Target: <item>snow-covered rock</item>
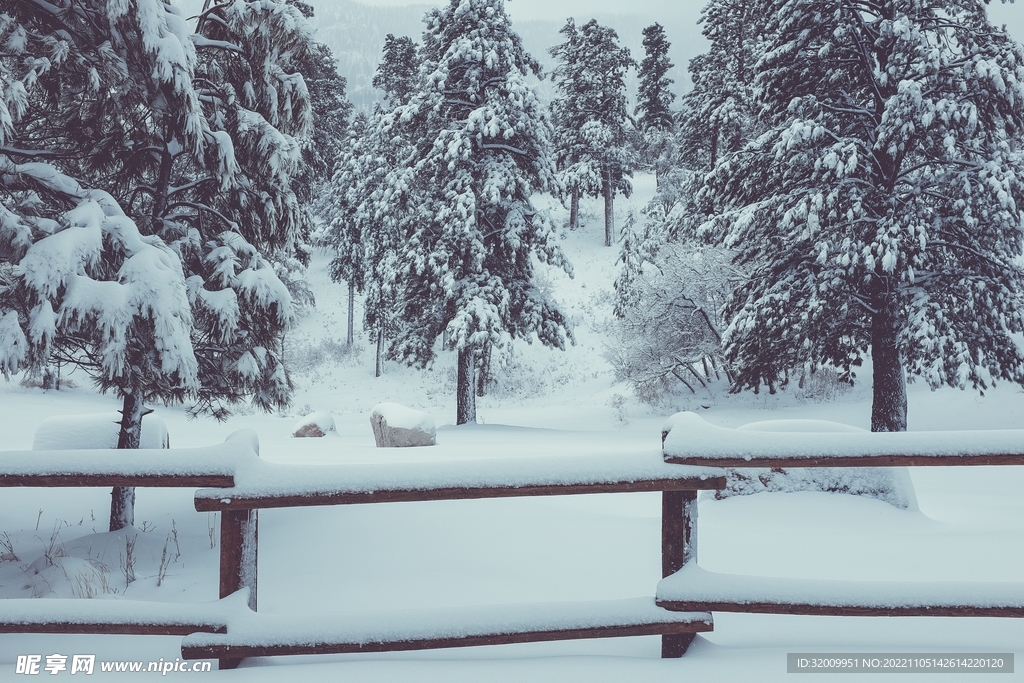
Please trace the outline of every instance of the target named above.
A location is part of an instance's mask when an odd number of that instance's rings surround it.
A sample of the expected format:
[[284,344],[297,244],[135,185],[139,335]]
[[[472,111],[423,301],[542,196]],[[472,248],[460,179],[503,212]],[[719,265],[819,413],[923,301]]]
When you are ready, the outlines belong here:
[[434,420],[429,414],[394,403],[380,403],[373,408],[370,415],[370,421],[377,447],[432,446],[436,444],[436,432]]
[[306,416],[295,425],[292,431],[292,437],[323,437],[329,432],[336,432],[336,426],[333,416],[328,411],[316,411]]
[[[106,412],[77,415],[60,415],[48,417],[41,422],[35,431],[32,450],[112,449],[116,449],[120,425],[121,415],[116,412]],[[150,449],[170,448],[169,435],[165,422],[155,414],[149,414],[143,418],[140,442],[140,449]]]

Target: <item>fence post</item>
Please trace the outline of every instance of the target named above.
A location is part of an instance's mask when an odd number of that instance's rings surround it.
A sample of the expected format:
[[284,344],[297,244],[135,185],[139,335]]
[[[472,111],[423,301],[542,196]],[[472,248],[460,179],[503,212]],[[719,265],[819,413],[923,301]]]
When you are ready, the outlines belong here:
[[[244,587],[249,587],[248,606],[255,612],[257,608],[258,521],[258,510],[225,510],[221,514],[220,545],[220,597],[224,598]],[[237,667],[241,660],[230,658],[220,658],[219,669],[232,669]]]
[[[696,561],[697,552],[697,491],[662,491],[662,576],[666,577],[676,572],[688,561],[692,560]],[[696,634],[664,634],[662,638],[662,658],[677,658],[682,656],[694,638]]]

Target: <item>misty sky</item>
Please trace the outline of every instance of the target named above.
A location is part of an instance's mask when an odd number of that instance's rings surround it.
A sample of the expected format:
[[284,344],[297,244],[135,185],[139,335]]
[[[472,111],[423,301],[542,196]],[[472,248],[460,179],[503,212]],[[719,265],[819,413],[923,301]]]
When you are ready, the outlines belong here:
[[[582,22],[588,14],[626,14],[690,16],[695,24],[706,1],[704,0],[506,0],[506,8],[513,20],[542,19],[563,20],[571,15]],[[1024,42],[1024,0],[1020,0],[1015,4],[1007,4],[994,0],[990,5],[990,17],[993,23],[1006,24],[1011,34],[1019,41]],[[365,4],[399,6],[414,4],[441,4],[437,2],[422,1],[413,3],[408,0],[358,0]]]

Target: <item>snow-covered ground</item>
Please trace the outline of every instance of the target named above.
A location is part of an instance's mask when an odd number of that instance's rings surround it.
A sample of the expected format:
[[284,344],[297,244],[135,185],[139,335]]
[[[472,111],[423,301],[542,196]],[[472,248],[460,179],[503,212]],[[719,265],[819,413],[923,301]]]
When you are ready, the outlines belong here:
[[[616,599],[652,595],[660,578],[660,498],[656,493],[436,502],[271,510],[260,512],[259,608],[261,613],[357,612],[517,603]],[[705,570],[725,573],[823,579],[1021,581],[1024,554],[1024,467],[913,468],[919,511],[900,510],[878,500],[824,493],[772,493],[700,502],[699,562]],[[788,652],[1024,652],[1024,621],[1006,619],[850,618],[715,614],[715,632],[699,636],[681,660],[661,660],[658,637],[630,638],[403,653],[252,659],[239,670],[202,674],[226,681],[639,681],[782,681]],[[636,402],[603,358],[617,251],[601,247],[598,204],[585,204],[586,229],[565,235],[564,245],[575,266],[574,280],[554,271],[542,277],[575,325],[576,344],[564,352],[519,342],[505,362],[496,387],[478,402],[481,423],[520,426],[524,455],[558,454],[557,443],[574,438],[573,450],[658,447],[663,417],[679,409],[696,410],[711,423],[732,427],[765,419],[826,419],[866,428],[869,422],[870,386],[867,382],[828,401],[788,393],[732,396],[718,390],[652,408]],[[18,560],[0,556],[0,598],[89,596],[174,602],[217,599],[216,518],[193,511],[193,490],[138,490],[135,582],[124,588],[125,533],[105,534],[109,496],[106,490],[0,489],[0,541],[9,538]],[[383,378],[373,378],[373,349],[362,336],[350,351],[344,348],[345,288],[330,283],[323,255],[316,257],[310,274],[319,304],[287,339],[297,385],[293,407],[286,415],[238,414],[225,423],[188,420],[182,408],[159,408],[174,447],[214,445],[239,428],[252,428],[259,434],[262,458],[277,462],[352,462],[373,457],[369,410],[387,400],[431,413],[438,425],[438,442],[467,439],[454,423],[454,358],[443,352],[432,368],[420,372],[388,362]],[[910,386],[910,430],[1024,428],[1024,391],[1005,384],[984,394]],[[15,659],[22,654],[96,654],[99,660],[172,661],[179,656],[180,637],[5,635],[0,641],[0,681],[16,680]],[[49,415],[93,413],[117,409],[115,399],[96,395],[82,378],[71,377],[82,386],[57,392],[0,383],[0,450],[30,449],[36,427]],[[331,411],[338,430],[320,439],[289,436],[300,417],[315,410]],[[652,179],[640,176],[634,200],[620,200],[619,220],[651,196]],[[430,459],[429,448],[387,454],[388,461]],[[480,439],[474,458],[510,455]],[[131,680],[131,673],[96,675]],[[176,558],[161,572],[161,556]],[[1020,672],[997,680],[1024,680]]]

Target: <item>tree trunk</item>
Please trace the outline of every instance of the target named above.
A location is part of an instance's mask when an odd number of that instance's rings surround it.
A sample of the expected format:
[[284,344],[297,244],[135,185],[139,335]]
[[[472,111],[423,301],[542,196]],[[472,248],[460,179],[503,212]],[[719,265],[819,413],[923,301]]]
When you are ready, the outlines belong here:
[[[118,438],[117,449],[138,449],[140,444],[142,418],[148,411],[144,410],[143,401],[134,393],[128,393],[123,396],[122,416]],[[133,526],[134,520],[135,487],[113,487],[111,494],[111,503],[109,525],[109,531],[116,531],[123,528]]]
[[383,328],[377,331],[376,350],[375,377],[379,377],[382,375],[383,361],[383,340],[384,342]]
[[569,224],[570,230],[577,230],[579,227],[579,210],[580,194],[578,189],[571,190]]
[[604,199],[605,246],[609,248],[612,244],[612,237],[614,230],[614,197],[615,191],[613,187],[610,169],[605,169],[602,175],[602,191]]
[[875,312],[872,317],[871,332],[873,371],[873,392],[871,432],[890,432],[907,431],[907,398],[905,376],[897,345],[897,330],[898,303],[894,294],[887,289],[888,281],[879,278],[872,294],[872,307]]
[[481,356],[479,374],[477,381],[477,397],[485,397],[487,384],[490,379],[490,375],[492,348],[490,343],[486,343],[482,351]]
[[348,284],[348,298],[347,331],[346,346],[351,347],[354,341],[354,309],[355,287],[354,283],[350,281]]
[[169,198],[171,175],[174,157],[170,149],[170,142],[165,142],[164,148],[160,153],[160,164],[154,188],[153,203],[151,215],[153,222],[153,231],[160,235],[163,229],[162,220],[167,209]]
[[457,400],[457,425],[476,423],[475,385],[474,378],[475,355],[474,350],[470,347],[458,349]]

